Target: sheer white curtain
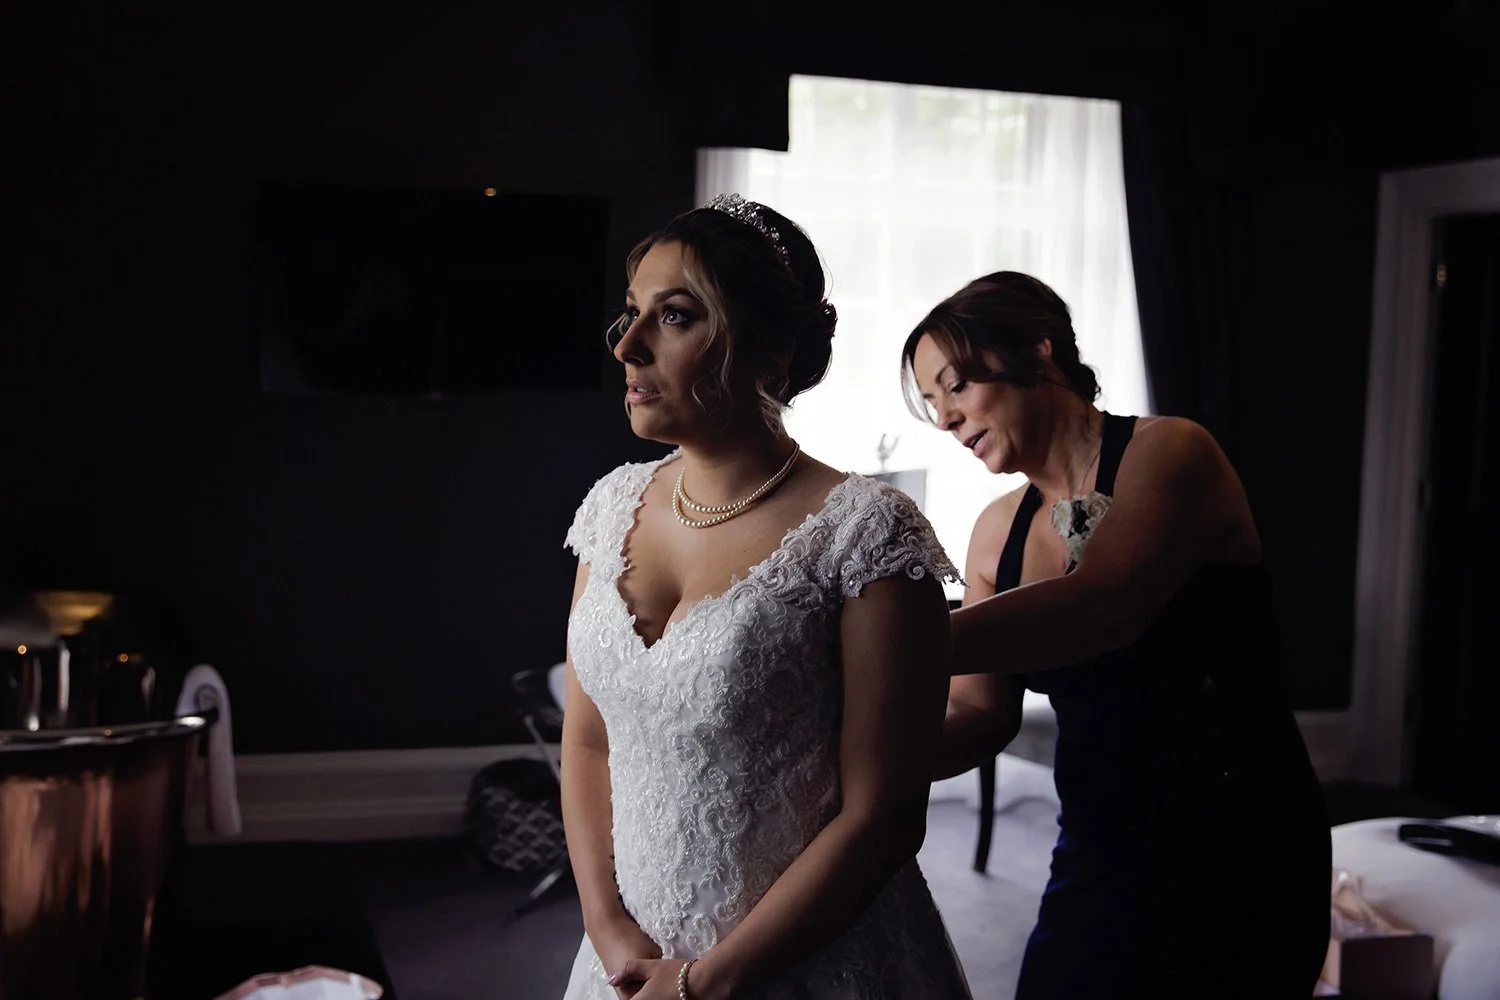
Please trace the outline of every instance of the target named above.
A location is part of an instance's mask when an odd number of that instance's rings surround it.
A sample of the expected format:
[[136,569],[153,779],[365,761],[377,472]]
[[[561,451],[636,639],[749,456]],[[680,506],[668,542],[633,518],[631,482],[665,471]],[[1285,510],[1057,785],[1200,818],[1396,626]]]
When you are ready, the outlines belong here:
[[1145,413],[1148,405],[1127,229],[1118,106],[1115,102],[797,76],[790,86],[790,151],[783,153],[749,149],[703,149],[699,155],[699,202],[731,190],[776,208],[806,229],[825,261],[840,319],[827,380],[797,400],[787,418],[788,429],[813,456],[850,471],[878,472],[881,435],[900,438],[886,468],[926,470],[925,510],[949,554],[962,566],[972,525],[986,502],[1019,484],[1018,478],[993,476],[947,435],[916,421],[905,409],[899,383],[899,353],[907,334],[931,307],[975,277],[1001,269],[1025,271],[1050,284],[1070,306],[1084,362],[1096,367],[1103,391],[1100,406],[1119,413]]

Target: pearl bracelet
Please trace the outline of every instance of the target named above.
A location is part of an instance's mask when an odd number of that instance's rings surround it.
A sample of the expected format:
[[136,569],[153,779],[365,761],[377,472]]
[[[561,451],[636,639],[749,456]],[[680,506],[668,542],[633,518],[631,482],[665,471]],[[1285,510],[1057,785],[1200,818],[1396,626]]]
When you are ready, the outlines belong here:
[[687,981],[690,968],[694,965],[696,960],[687,960],[680,969],[677,980],[677,988],[678,1000],[690,1000],[690,996],[687,989]]

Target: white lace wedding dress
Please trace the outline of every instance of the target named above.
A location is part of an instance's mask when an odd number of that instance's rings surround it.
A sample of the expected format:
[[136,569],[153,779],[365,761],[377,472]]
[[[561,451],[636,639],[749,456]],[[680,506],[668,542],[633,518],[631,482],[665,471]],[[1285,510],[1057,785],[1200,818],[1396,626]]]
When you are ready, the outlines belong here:
[[[837,645],[841,605],[871,581],[896,574],[957,576],[924,517],[907,496],[864,476],[852,475],[829,492],[824,508],[788,532],[777,551],[718,596],[698,602],[653,645],[645,646],[616,584],[626,565],[622,551],[645,488],[660,462],[623,465],[597,482],[579,509],[566,542],[589,567],[589,578],[570,619],[568,640],[578,680],[601,713],[608,732],[616,877],[625,907],[667,957],[692,958],[703,954],[738,924],[841,807],[838,738],[842,691]],[[763,1000],[967,999],[969,988],[915,859],[897,873],[863,915],[837,939],[752,992]],[[587,936],[574,963],[565,1000],[616,1000]]]

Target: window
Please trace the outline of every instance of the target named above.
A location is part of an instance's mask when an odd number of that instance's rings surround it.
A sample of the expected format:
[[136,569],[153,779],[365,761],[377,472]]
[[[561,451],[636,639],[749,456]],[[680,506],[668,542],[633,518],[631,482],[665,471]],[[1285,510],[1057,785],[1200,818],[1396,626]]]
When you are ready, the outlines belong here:
[[899,439],[885,467],[890,471],[925,469],[925,510],[945,548],[961,567],[976,516],[991,499],[1020,485],[1020,477],[993,476],[945,434],[916,421],[905,409],[899,383],[899,351],[908,333],[933,305],[975,277],[1001,269],[1025,271],[1050,284],[1070,306],[1083,360],[1096,368],[1102,388],[1100,407],[1122,413],[1147,413],[1148,401],[1129,248],[1121,154],[1119,106],[1116,102],[799,76],[789,86],[790,150],[784,153],[750,149],[703,149],[699,161],[699,203],[729,190],[774,207],[804,227],[824,258],[840,319],[828,379],[793,403],[786,426],[807,452],[836,466],[867,474],[881,470],[877,450],[883,436]]

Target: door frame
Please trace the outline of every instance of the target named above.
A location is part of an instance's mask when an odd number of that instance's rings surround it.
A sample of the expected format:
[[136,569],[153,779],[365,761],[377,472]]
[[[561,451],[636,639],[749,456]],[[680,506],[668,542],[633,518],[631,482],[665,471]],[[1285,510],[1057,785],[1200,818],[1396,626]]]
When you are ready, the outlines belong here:
[[1381,174],[1379,186],[1378,219],[1356,567],[1349,745],[1349,778],[1385,786],[1401,786],[1411,775],[1411,748],[1406,707],[1418,662],[1425,537],[1421,497],[1427,472],[1431,414],[1430,398],[1435,336],[1429,320],[1433,219],[1448,215],[1500,211],[1500,157]]

